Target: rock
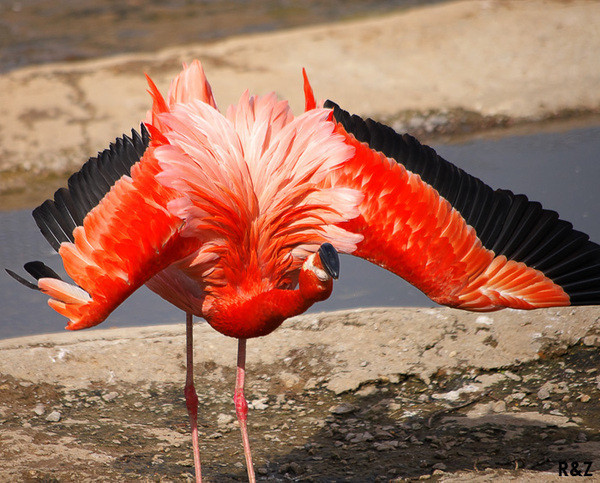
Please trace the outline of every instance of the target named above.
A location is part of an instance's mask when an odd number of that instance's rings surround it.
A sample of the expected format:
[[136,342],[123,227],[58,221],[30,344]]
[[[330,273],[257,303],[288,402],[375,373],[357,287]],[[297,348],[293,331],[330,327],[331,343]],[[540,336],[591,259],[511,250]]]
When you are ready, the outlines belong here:
[[305,384],[304,386],[304,390],[311,390],[316,388],[318,383],[318,380],[315,378],[309,378]]
[[505,376],[514,381],[516,381],[518,382],[522,380],[522,378],[516,374],[513,373],[509,371],[505,371],[504,374]]
[[453,402],[457,400],[464,394],[476,392],[480,391],[481,388],[475,385],[471,384],[467,384],[459,389],[443,393],[436,393],[431,395],[432,398],[439,400],[441,399]]
[[374,446],[377,451],[386,451],[394,449],[398,447],[399,446],[399,442],[397,440],[394,440],[390,441],[378,442],[374,443]]
[[402,409],[403,405],[399,403],[395,402],[390,402],[388,406],[387,407],[390,412],[396,412]]
[[217,417],[217,425],[220,427],[225,426],[231,423],[234,419],[234,418],[231,414],[220,413]]
[[280,468],[279,472],[283,474],[287,473],[291,474],[295,474],[297,475],[302,473],[303,471],[301,466],[297,462],[293,461],[292,462],[285,464]]
[[390,374],[389,377],[389,381],[393,384],[398,384],[400,381],[400,374]]
[[45,411],[45,407],[44,405],[40,403],[41,404],[37,404],[33,411],[36,415],[41,416]]
[[586,403],[590,401],[591,399],[591,397],[590,396],[586,394],[582,394],[579,399],[581,402]]
[[537,394],[537,397],[542,400],[548,399],[549,398],[554,387],[553,384],[549,383],[545,383],[540,389]]
[[363,397],[365,397],[373,395],[377,393],[378,391],[377,387],[373,385],[368,385],[361,387],[357,392],[356,390],[356,395]]
[[345,438],[348,441],[352,443],[358,443],[367,441],[371,441],[374,439],[373,435],[368,432],[363,432],[365,433],[348,433]]
[[300,379],[298,375],[292,373],[286,372],[281,372],[278,376],[282,384],[288,389],[293,387],[299,383]]
[[351,404],[347,403],[342,403],[336,406],[332,406],[329,410],[332,414],[342,415],[351,413],[357,410],[357,407]]
[[486,326],[490,326],[494,324],[494,320],[490,317],[485,315],[481,315],[477,317],[475,321],[476,324]]
[[381,428],[379,428],[375,430],[375,436],[378,438],[391,438],[392,436],[392,434],[388,431]]
[[251,401],[248,406],[252,409],[257,410],[264,410],[268,408],[268,398],[262,398]]
[[506,411],[506,404],[504,401],[500,400],[495,402],[491,403],[491,408],[492,412],[497,413],[502,413]]
[[414,445],[421,445],[424,443],[418,439],[416,435],[411,435],[409,439],[410,443]]
[[507,377],[506,375],[499,373],[492,374],[482,374],[476,377],[475,382],[481,384],[482,384],[482,388],[486,388],[493,385],[498,383],[506,379]]
[[53,411],[46,416],[45,420],[49,422],[58,422],[61,420],[61,416],[62,417],[60,412],[55,410],[56,411]]
[[113,400],[120,395],[118,393],[113,391],[113,392],[108,393],[104,394],[101,396],[104,401],[109,402]]

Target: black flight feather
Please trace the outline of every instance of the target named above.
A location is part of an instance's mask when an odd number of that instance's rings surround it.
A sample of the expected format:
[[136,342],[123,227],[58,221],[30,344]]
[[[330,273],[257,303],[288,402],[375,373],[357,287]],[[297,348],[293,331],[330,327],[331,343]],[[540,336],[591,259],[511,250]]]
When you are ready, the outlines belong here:
[[37,290],[39,291],[40,290],[38,286],[34,284],[17,274],[13,271],[9,269],[5,269],[8,274],[17,281],[27,287],[31,289]]
[[86,216],[106,195],[117,181],[124,175],[130,175],[132,166],[140,160],[149,145],[150,137],[146,128],[142,123],[141,128],[141,135],[132,129],[132,137],[125,135],[118,139],[105,150],[87,161],[78,172],[74,173],[68,180],[68,188],[62,188],[55,192],[54,200],[47,200],[33,211],[33,216],[41,232],[53,248],[58,251],[62,242],[73,242],[73,231],[77,226],[81,226]]
[[62,280],[60,276],[49,267],[40,261],[33,261],[25,264],[24,266],[25,270],[37,280],[41,278],[52,278]]
[[334,119],[359,141],[401,164],[409,171],[418,175],[452,205],[475,231],[483,246],[497,254],[539,270],[565,290],[569,296],[572,305],[600,304],[600,246],[588,240],[588,236],[573,229],[570,223],[560,219],[555,211],[543,209],[539,203],[530,200],[524,195],[516,195],[510,191],[501,189],[493,190],[484,183],[441,157],[431,148],[422,144],[409,134],[399,134],[389,127],[370,119],[364,120],[358,116],[350,114],[331,101],[326,101],[325,107],[332,109]]

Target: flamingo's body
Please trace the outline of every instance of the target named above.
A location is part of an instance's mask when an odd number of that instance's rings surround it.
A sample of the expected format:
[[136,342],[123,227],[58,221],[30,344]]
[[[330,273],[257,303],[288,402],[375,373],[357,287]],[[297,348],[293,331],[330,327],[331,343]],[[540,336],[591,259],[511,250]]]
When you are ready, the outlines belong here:
[[[70,178],[68,189],[62,189],[33,212],[36,222],[50,243],[60,252],[66,270],[77,286],[61,281],[53,271],[36,261],[25,266],[38,281],[35,285],[10,272],[16,279],[49,295],[51,307],[69,319],[68,329],[81,329],[101,323],[123,300],[143,284],[187,313],[189,330],[192,314],[205,318],[216,330],[240,340],[236,402],[251,479],[252,473],[245,424],[246,409],[243,394],[245,339],[269,334],[287,318],[305,311],[310,305],[329,296],[337,270],[336,251],[360,256],[388,269],[412,283],[438,303],[470,310],[494,310],[506,307],[523,309],[600,303],[600,247],[552,213],[523,196],[492,189],[436,155],[433,150],[378,123],[350,115],[331,102],[318,108],[305,77],[306,113],[294,118],[287,104],[271,95],[251,98],[247,93],[223,116],[219,112],[199,62],[194,62],[175,79],[165,100],[150,80],[153,105],[140,134],[122,138]],[[195,431],[195,395],[189,369],[185,395]]]

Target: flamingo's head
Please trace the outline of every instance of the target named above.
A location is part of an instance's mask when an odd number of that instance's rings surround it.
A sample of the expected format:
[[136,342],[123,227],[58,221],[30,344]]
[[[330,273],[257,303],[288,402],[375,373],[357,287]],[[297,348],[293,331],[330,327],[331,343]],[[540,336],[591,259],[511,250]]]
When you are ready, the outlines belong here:
[[335,248],[329,243],[323,243],[317,252],[312,254],[307,257],[302,266],[299,279],[299,288],[303,295],[314,302],[327,299],[331,293],[333,286],[333,279],[337,279],[339,276],[340,263],[338,254]]
[[203,316],[213,328],[226,335],[244,339],[266,335],[279,326],[285,319],[303,313],[314,303],[329,298],[333,288],[333,279],[339,276],[339,258],[336,250],[330,243],[324,243],[315,253],[311,253],[303,262],[298,278],[298,290],[275,288],[263,291],[257,291],[252,295],[241,294],[237,287],[229,285],[215,289],[212,295],[205,300]]
[[[313,260],[311,260],[306,268],[309,268],[315,271],[319,279],[324,280],[328,278],[338,279],[339,277],[340,263],[338,253],[331,243],[323,243],[320,247],[316,254],[313,255]],[[321,264],[315,265],[314,261],[317,257]],[[322,269],[317,266],[320,265]],[[320,272],[326,272],[324,273],[319,273]]]

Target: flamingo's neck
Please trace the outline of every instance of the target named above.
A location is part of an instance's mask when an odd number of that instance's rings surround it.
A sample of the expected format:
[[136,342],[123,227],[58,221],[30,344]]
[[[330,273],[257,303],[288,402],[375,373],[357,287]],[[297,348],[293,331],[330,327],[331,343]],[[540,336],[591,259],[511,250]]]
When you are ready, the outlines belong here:
[[223,334],[240,339],[244,339],[266,335],[276,329],[285,319],[303,313],[314,303],[328,298],[332,290],[332,279],[324,273],[317,256],[311,255],[301,270],[299,276],[299,286],[296,290],[273,289],[259,293],[253,296],[244,296],[227,287],[215,291],[214,295],[207,297],[204,316],[211,326]]

